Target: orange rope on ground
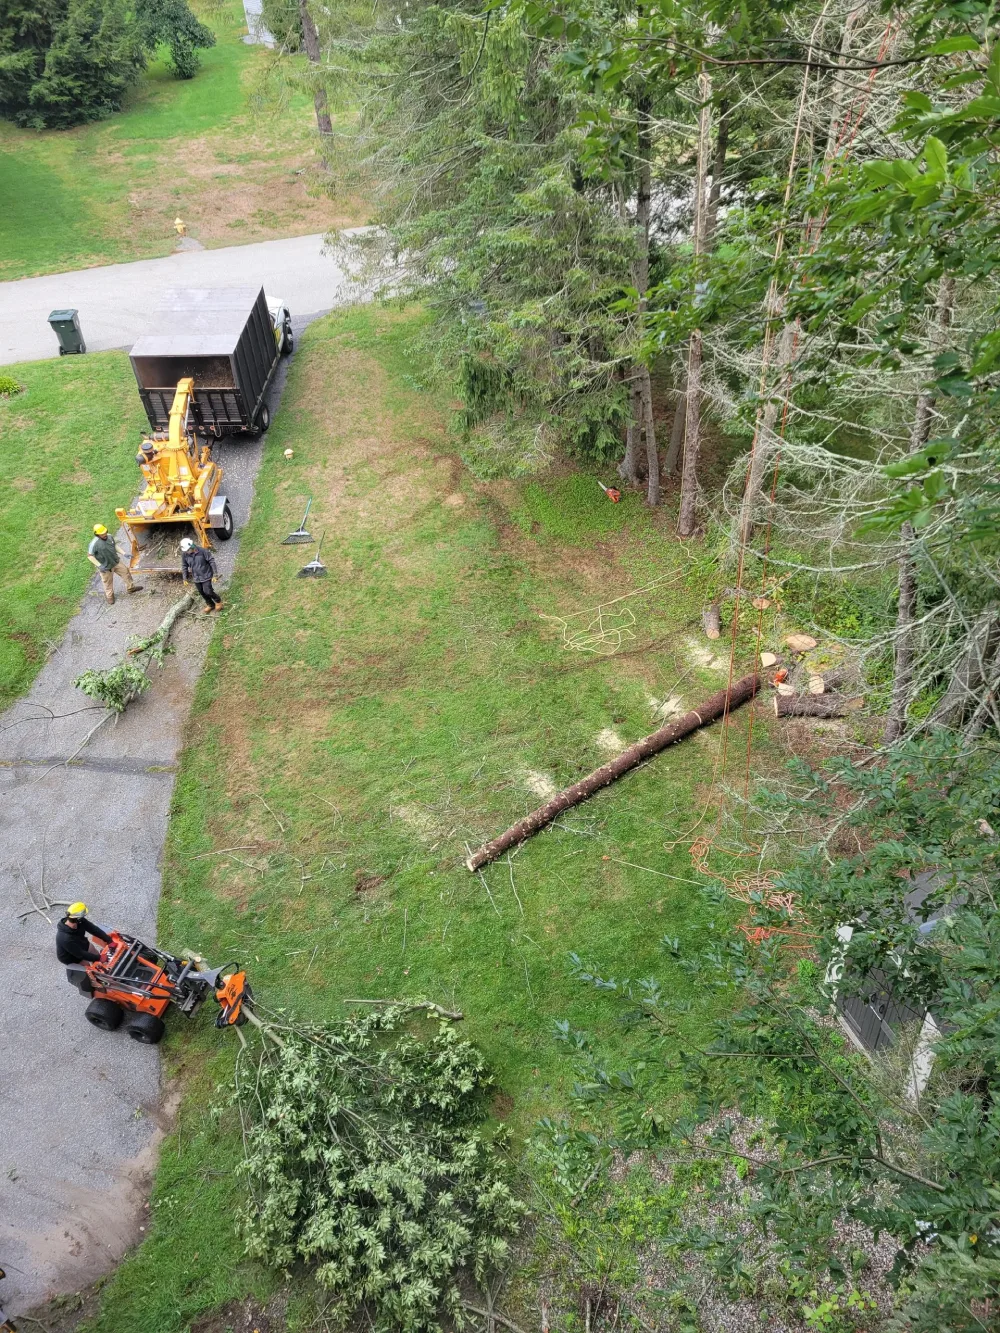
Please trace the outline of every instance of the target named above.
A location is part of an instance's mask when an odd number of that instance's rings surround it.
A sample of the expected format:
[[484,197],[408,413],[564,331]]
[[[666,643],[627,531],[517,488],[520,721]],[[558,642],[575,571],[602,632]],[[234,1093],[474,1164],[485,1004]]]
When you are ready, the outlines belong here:
[[708,857],[712,844],[710,838],[699,838],[690,847],[693,870],[717,880],[724,885],[728,897],[752,909],[759,908],[783,912],[788,919],[788,925],[754,925],[753,917],[738,924],[736,929],[752,943],[761,943],[767,940],[780,937],[791,947],[806,948],[815,936],[805,929],[805,918],[795,894],[789,891],[779,891],[774,887],[774,871],[759,872],[751,875],[721,876],[711,870],[708,864]]

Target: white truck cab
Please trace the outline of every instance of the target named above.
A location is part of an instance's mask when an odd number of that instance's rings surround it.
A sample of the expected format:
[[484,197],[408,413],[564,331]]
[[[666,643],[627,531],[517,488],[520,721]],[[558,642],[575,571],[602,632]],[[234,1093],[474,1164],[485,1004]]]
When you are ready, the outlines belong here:
[[282,355],[290,355],[294,346],[294,341],[291,317],[290,312],[281,297],[266,296],[267,303],[274,328],[276,341]]

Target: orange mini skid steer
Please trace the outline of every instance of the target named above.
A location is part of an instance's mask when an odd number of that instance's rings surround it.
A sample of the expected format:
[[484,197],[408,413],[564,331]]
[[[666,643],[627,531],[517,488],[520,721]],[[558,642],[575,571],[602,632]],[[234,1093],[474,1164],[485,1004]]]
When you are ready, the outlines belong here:
[[67,978],[83,995],[91,997],[84,1015],[91,1024],[103,1030],[114,1031],[125,1021],[125,1032],[135,1040],[145,1044],[158,1044],[165,1030],[164,1017],[170,1004],[190,1018],[211,993],[221,1008],[216,1020],[216,1027],[239,1026],[248,1021],[244,1010],[253,1000],[245,973],[231,964],[212,970],[197,955],[181,959],[123,933],[110,931],[110,940],[93,961],[67,966]]

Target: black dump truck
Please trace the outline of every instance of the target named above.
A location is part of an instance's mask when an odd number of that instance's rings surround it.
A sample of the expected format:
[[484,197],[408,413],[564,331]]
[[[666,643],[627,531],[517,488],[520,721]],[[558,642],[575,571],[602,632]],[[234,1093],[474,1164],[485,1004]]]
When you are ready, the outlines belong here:
[[217,437],[240,434],[259,435],[269,426],[269,409],[264,399],[281,355],[293,350],[290,312],[279,299],[268,302],[262,287],[168,289],[162,307],[151,317],[152,331],[133,345],[130,360],[152,430],[165,432],[169,425],[169,414],[178,381],[189,376],[195,381],[191,412],[198,433]]

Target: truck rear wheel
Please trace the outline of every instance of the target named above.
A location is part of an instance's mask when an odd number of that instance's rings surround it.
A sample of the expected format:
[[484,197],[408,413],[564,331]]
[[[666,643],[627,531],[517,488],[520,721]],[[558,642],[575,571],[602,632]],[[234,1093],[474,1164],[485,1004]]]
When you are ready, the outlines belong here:
[[266,403],[261,406],[252,430],[253,435],[258,436],[266,432],[270,424],[270,412]]
[[125,1028],[126,1034],[134,1040],[143,1044],[151,1045],[158,1044],[164,1034],[165,1026],[162,1020],[152,1015],[141,1013],[136,1013],[130,1016]]
[[85,1016],[92,1025],[104,1031],[114,1031],[119,1027],[124,1016],[122,1008],[114,1002],[103,998],[95,998],[89,1003],[85,1012]]
[[213,529],[213,535],[221,541],[227,541],[233,536],[234,530],[234,521],[231,509],[227,501],[223,511],[222,522],[222,526]]

